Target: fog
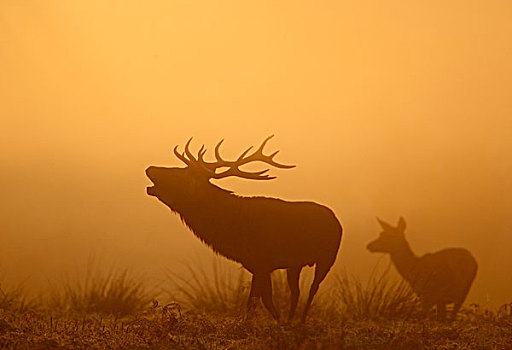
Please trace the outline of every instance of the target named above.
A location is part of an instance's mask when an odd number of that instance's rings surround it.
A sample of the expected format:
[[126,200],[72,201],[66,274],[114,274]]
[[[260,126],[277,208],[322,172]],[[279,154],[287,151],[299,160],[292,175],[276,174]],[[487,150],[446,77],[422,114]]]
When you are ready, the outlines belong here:
[[198,255],[206,257],[212,255],[167,208],[144,192],[150,183],[143,172],[148,165],[182,166],[171,150],[193,136],[194,151],[205,143],[211,154],[214,144],[224,137],[223,153],[232,158],[249,146],[258,144],[268,135],[275,134],[267,149],[281,151],[275,159],[298,166],[290,170],[271,169],[277,179],[265,182],[229,178],[214,183],[243,195],[264,195],[293,200],[313,200],[332,208],[344,226],[344,236],[335,269],[363,276],[379,261],[389,259],[370,254],[364,246],[380,232],[375,217],[394,223],[403,215],[408,223],[406,235],[415,253],[421,254],[452,246],[466,247],[479,262],[479,271],[467,301],[497,305],[511,300],[512,232],[512,64],[512,4],[499,1],[421,2],[326,1],[322,2],[273,1],[245,2],[179,1],[31,1],[5,0],[0,3],[0,170],[0,275],[7,280],[21,280],[38,287],[94,255],[103,261],[156,275],[164,269],[178,269],[179,262]]

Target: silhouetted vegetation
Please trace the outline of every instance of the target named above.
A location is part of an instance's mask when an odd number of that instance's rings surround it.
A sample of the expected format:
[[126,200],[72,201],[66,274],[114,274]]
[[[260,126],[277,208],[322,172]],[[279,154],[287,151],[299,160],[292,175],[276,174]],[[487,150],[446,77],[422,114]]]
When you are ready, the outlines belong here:
[[[345,272],[334,274],[334,281],[328,289],[319,295],[314,312],[320,315],[342,319],[369,320],[390,319],[406,319],[419,316],[420,308],[418,298],[407,283],[401,279],[391,277],[389,267],[383,270],[376,266],[366,282]],[[243,314],[245,305],[249,296],[250,275],[244,269],[236,269],[219,259],[215,259],[209,264],[195,265],[191,263],[185,265],[186,273],[180,274],[168,272],[169,287],[165,292],[186,309],[200,312],[234,316]],[[288,299],[290,294],[285,271],[277,270],[272,274],[273,296],[276,304],[282,311],[289,306]],[[304,278],[299,288],[306,291],[311,282],[311,278]]]
[[27,310],[31,310],[36,309],[39,305],[38,299],[33,298],[29,298],[22,284],[20,284],[13,286],[6,286],[0,284],[0,310],[14,312],[23,312]]
[[[433,317],[425,319],[413,317],[417,309],[417,301],[413,293],[401,282],[392,278],[387,269],[376,269],[366,282],[346,274],[333,275],[330,285],[326,284],[313,305],[310,317],[305,325],[294,323],[277,324],[263,309],[247,320],[244,307],[248,293],[249,273],[231,268],[218,259],[211,264],[197,266],[190,263],[185,274],[169,273],[158,300],[150,298],[157,295],[146,292],[155,290],[144,285],[125,270],[113,269],[105,271],[90,268],[87,276],[75,276],[64,281],[61,294],[53,294],[53,300],[41,299],[40,304],[22,308],[11,307],[24,298],[22,289],[14,289],[4,301],[0,310],[0,349],[257,349],[428,349],[451,348],[486,349],[508,349],[512,347],[512,317],[509,306],[504,306],[498,311],[487,310],[474,305],[463,309],[455,322],[437,322]],[[274,273],[274,297],[278,306],[288,305],[289,293],[285,273]],[[309,281],[300,287],[308,288]]]
[[105,315],[113,315],[117,317],[121,317],[133,314],[145,308],[153,297],[140,278],[136,278],[125,269],[121,269],[111,268],[106,270],[94,265],[90,264],[85,272],[83,276],[78,275],[66,277],[60,286],[55,286],[49,298],[48,304],[54,309],[66,312],[69,311],[83,314],[94,313]]
[[[171,271],[167,273],[168,286],[164,291],[171,299],[176,301],[186,309],[208,313],[214,313],[218,315],[226,315],[237,316],[245,313],[245,307],[249,298],[250,284],[250,274],[244,269],[235,267],[224,259],[214,258],[210,264],[185,263],[185,273],[178,274]],[[289,307],[289,297],[290,293],[285,270],[277,270],[272,273],[272,286],[274,303],[282,311]],[[306,278],[301,279],[300,289],[305,291],[311,282],[311,278]]]
[[169,270],[167,274],[168,286],[165,291],[170,298],[177,301],[181,305],[189,309],[207,313],[212,313],[224,315],[234,315],[238,314],[247,302],[248,292],[248,285],[250,281],[249,275],[245,270],[241,269],[234,270],[218,259],[214,259],[211,264],[195,264],[189,263],[185,264],[185,269],[186,273],[178,274]]
[[359,278],[343,273],[336,275],[336,280],[333,289],[333,298],[341,305],[341,311],[345,317],[357,320],[402,319],[408,319],[418,314],[420,310],[418,299],[410,287],[405,281],[391,278],[389,272],[389,268],[379,273],[376,267],[365,284]]

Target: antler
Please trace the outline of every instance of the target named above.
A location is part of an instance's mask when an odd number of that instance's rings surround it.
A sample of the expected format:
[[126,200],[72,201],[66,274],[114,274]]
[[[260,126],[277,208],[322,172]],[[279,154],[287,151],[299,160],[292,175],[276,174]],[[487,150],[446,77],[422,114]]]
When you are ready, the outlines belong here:
[[276,151],[269,155],[263,155],[263,149],[266,144],[274,135],[271,135],[265,139],[257,150],[251,154],[246,156],[253,147],[251,146],[240,155],[236,161],[232,162],[227,162],[220,156],[219,149],[221,142],[217,145],[215,154],[218,164],[229,164],[224,166],[229,166],[229,169],[213,176],[213,178],[219,179],[225,177],[234,176],[251,179],[260,180],[265,180],[274,179],[275,177],[264,174],[270,170],[268,169],[255,172],[249,172],[240,170],[239,167],[250,162],[260,161],[278,168],[286,169],[295,167],[295,165],[286,165],[278,163],[273,160],[274,156],[280,151]]
[[[295,167],[295,165],[286,165],[278,163],[272,159],[280,151],[276,151],[269,155],[263,155],[263,149],[266,144],[274,135],[271,135],[265,139],[257,150],[251,154],[247,155],[253,147],[251,146],[246,150],[234,161],[227,161],[222,158],[220,154],[220,147],[224,140],[219,141],[215,147],[215,152],[216,162],[206,162],[203,158],[206,152],[204,145],[198,150],[197,160],[188,149],[192,138],[185,144],[185,153],[179,153],[176,146],[174,149],[174,154],[188,166],[197,166],[203,169],[208,175],[211,178],[219,179],[231,176],[235,176],[243,178],[258,180],[268,180],[276,178],[267,174],[269,168],[261,171],[251,172],[240,170],[239,167],[245,164],[258,161],[265,163],[278,168],[286,169]],[[216,173],[217,168],[228,167],[224,172]]]

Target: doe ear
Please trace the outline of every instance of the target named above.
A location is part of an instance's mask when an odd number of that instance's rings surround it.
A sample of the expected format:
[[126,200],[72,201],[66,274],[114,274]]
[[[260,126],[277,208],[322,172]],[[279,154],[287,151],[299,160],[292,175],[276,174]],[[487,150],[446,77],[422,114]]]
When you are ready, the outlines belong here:
[[397,228],[397,229],[402,232],[404,232],[406,227],[406,223],[403,217],[401,215],[398,221]]
[[380,219],[381,218],[376,217],[377,220],[380,225],[381,225],[382,229],[386,230],[392,228],[392,226]]

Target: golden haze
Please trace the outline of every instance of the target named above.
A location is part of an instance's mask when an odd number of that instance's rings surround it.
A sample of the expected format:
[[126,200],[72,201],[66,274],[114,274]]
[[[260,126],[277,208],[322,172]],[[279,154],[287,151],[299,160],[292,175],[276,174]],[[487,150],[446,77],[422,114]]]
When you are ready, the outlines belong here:
[[270,134],[277,134],[268,147],[281,150],[279,161],[298,164],[296,169],[272,172],[279,178],[268,183],[226,179],[217,183],[242,194],[313,200],[331,206],[345,227],[345,235],[335,268],[364,275],[380,258],[365,250],[366,243],[375,238],[379,230],[375,215],[394,223],[401,214],[408,222],[407,236],[417,254],[460,245],[470,250],[481,265],[468,301],[499,303],[509,301],[512,290],[510,279],[512,235],[512,95],[512,3],[497,1],[438,1],[420,2],[326,1],[319,3],[290,1],[226,2],[195,1],[175,2],[32,1],[3,0],[0,4],[0,112],[2,131],[0,150],[2,194],[0,202],[0,270],[7,278],[34,281],[56,278],[67,267],[83,263],[91,253],[130,267],[157,272],[178,262],[196,251],[211,255],[161,204],[146,195],[144,169],[149,165],[179,165],[170,150],[193,135],[195,147],[225,138],[224,152],[231,157]]

